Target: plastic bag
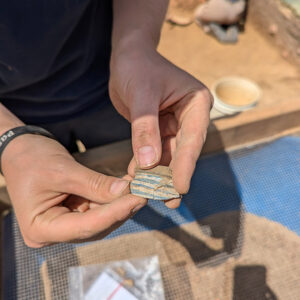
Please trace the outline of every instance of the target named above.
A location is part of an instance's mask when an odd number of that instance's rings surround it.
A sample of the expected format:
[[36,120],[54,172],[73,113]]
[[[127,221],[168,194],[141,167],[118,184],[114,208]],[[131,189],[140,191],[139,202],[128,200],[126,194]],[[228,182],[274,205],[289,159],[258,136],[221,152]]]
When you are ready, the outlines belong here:
[[163,300],[165,299],[163,286],[158,257],[152,256],[144,258],[112,262],[105,264],[71,267],[69,270],[69,299],[76,300],[119,300]]

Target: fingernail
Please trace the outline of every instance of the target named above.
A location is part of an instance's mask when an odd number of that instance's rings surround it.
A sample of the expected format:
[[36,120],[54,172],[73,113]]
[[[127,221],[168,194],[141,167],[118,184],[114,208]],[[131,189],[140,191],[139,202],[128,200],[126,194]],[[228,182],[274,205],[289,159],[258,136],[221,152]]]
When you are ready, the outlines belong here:
[[128,185],[129,183],[129,181],[123,180],[118,180],[114,181],[111,185],[110,190],[111,194],[116,195],[118,195],[122,193]]
[[142,204],[140,204],[136,206],[132,211],[132,213],[134,213],[138,211],[145,206]]
[[138,162],[140,167],[146,167],[150,166],[156,162],[156,154],[154,148],[151,146],[144,146],[138,149]]

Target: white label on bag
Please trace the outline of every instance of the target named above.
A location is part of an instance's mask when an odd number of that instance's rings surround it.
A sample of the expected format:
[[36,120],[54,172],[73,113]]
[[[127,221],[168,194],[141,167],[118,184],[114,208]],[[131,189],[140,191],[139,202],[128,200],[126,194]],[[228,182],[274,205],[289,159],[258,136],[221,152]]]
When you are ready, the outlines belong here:
[[106,273],[105,272],[100,274],[100,275],[95,281],[89,289],[86,294],[84,299],[87,300],[139,300],[127,290],[118,282]]

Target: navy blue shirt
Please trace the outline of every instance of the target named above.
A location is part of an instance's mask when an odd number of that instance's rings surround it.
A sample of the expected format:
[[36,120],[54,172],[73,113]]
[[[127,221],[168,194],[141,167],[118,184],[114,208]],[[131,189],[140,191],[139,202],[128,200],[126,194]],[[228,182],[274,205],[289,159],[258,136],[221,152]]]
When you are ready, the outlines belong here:
[[99,109],[109,101],[108,93],[109,63],[111,44],[112,10],[111,0],[30,0],[26,1],[10,0],[0,3],[0,100],[4,105],[25,122],[33,124],[56,122],[84,114],[95,109]]

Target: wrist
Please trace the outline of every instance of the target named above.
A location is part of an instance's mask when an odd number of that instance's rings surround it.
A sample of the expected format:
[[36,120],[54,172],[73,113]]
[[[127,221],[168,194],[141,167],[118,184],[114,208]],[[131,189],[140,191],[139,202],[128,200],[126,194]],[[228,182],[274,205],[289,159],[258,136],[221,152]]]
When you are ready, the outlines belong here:
[[5,134],[1,136],[0,152],[0,156],[1,162],[0,166],[7,165],[11,165],[16,159],[19,163],[21,158],[26,157],[27,153],[32,153],[38,140],[39,146],[43,140],[41,137],[54,139],[54,136],[50,133],[42,128],[34,126],[21,126],[19,127],[10,129]]
[[118,40],[113,42],[112,51],[112,59],[118,58],[118,57],[123,55],[124,53],[128,54],[132,54],[140,52],[151,51],[156,51],[157,46],[159,41],[159,37],[155,37],[148,33],[140,29],[136,29],[129,34],[123,37]]
[[13,128],[25,125],[24,123],[9,111],[0,103],[0,136],[6,132],[7,131]]
[[0,129],[0,136],[4,134],[6,132],[12,129],[20,126],[24,126],[25,125],[24,123],[20,121],[15,121],[17,122],[6,122],[5,124],[1,124]]

